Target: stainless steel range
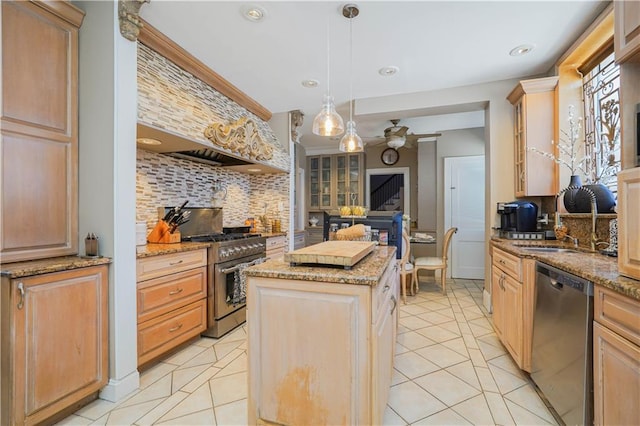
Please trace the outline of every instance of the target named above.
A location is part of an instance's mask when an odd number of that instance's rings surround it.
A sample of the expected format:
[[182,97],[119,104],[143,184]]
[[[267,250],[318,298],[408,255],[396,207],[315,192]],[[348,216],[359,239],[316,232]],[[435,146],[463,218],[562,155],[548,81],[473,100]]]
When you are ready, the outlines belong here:
[[249,234],[248,227],[222,228],[222,208],[184,208],[191,211],[189,221],[180,227],[182,241],[203,242],[211,242],[208,252],[207,297],[207,330],[201,335],[218,338],[246,321],[246,299],[244,289],[244,268],[266,260],[266,238],[258,234]]
[[246,321],[246,297],[243,283],[244,279],[243,268],[266,260],[266,239],[258,234],[249,235],[239,234],[210,235],[213,242],[208,251],[208,294],[207,298],[208,320],[208,328],[202,335],[218,338]]

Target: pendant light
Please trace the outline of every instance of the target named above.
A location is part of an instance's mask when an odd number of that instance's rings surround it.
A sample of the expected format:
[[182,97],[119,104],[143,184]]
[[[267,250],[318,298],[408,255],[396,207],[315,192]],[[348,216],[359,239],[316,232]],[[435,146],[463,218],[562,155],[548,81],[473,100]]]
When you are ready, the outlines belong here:
[[359,152],[363,151],[363,144],[362,139],[357,135],[355,123],[353,120],[353,93],[352,95],[353,53],[352,21],[360,13],[356,4],[348,4],[343,7],[343,16],[349,19],[350,57],[350,89],[349,106],[350,110],[346,133],[345,134],[340,141],[339,150],[343,152]]
[[344,125],[342,117],[336,112],[336,110],[333,98],[330,93],[330,59],[329,26],[327,23],[327,88],[326,93],[324,96],[321,110],[314,119],[312,126],[312,132],[317,135],[322,136],[336,136],[344,132]]

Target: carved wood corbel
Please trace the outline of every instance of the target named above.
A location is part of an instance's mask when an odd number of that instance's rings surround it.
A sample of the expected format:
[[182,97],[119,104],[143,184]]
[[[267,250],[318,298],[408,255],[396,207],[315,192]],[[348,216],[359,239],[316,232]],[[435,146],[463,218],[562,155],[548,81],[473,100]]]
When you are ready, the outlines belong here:
[[136,41],[143,25],[139,17],[139,13],[140,9],[144,4],[149,2],[151,0],[118,0],[118,11],[120,31],[123,37],[131,41]]
[[300,135],[298,129],[302,126],[304,119],[304,113],[300,110],[290,110],[291,132],[291,138],[295,143],[299,143],[299,139]]
[[260,161],[269,160],[273,157],[273,146],[263,140],[254,121],[246,117],[242,117],[235,122],[231,123],[214,123],[208,126],[204,132],[204,136],[215,145],[240,155],[246,158]]

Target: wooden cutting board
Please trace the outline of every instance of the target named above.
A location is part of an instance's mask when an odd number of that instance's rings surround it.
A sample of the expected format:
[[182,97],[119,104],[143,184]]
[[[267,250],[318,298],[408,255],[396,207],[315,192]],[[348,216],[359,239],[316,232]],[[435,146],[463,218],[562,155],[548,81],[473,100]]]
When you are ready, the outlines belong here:
[[285,254],[285,261],[290,263],[293,266],[303,264],[334,265],[346,267],[344,269],[349,269],[368,254],[375,248],[375,242],[363,241],[337,241],[328,241],[303,248]]

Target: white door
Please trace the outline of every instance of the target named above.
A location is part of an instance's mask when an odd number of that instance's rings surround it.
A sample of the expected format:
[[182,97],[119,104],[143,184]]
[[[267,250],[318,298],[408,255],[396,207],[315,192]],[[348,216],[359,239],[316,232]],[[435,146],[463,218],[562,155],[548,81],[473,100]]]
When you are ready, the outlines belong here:
[[469,156],[444,158],[445,175],[444,190],[445,220],[445,230],[454,226],[459,229],[452,239],[449,261],[452,278],[484,279],[485,239],[484,227],[485,219],[484,211],[485,175],[485,156]]

